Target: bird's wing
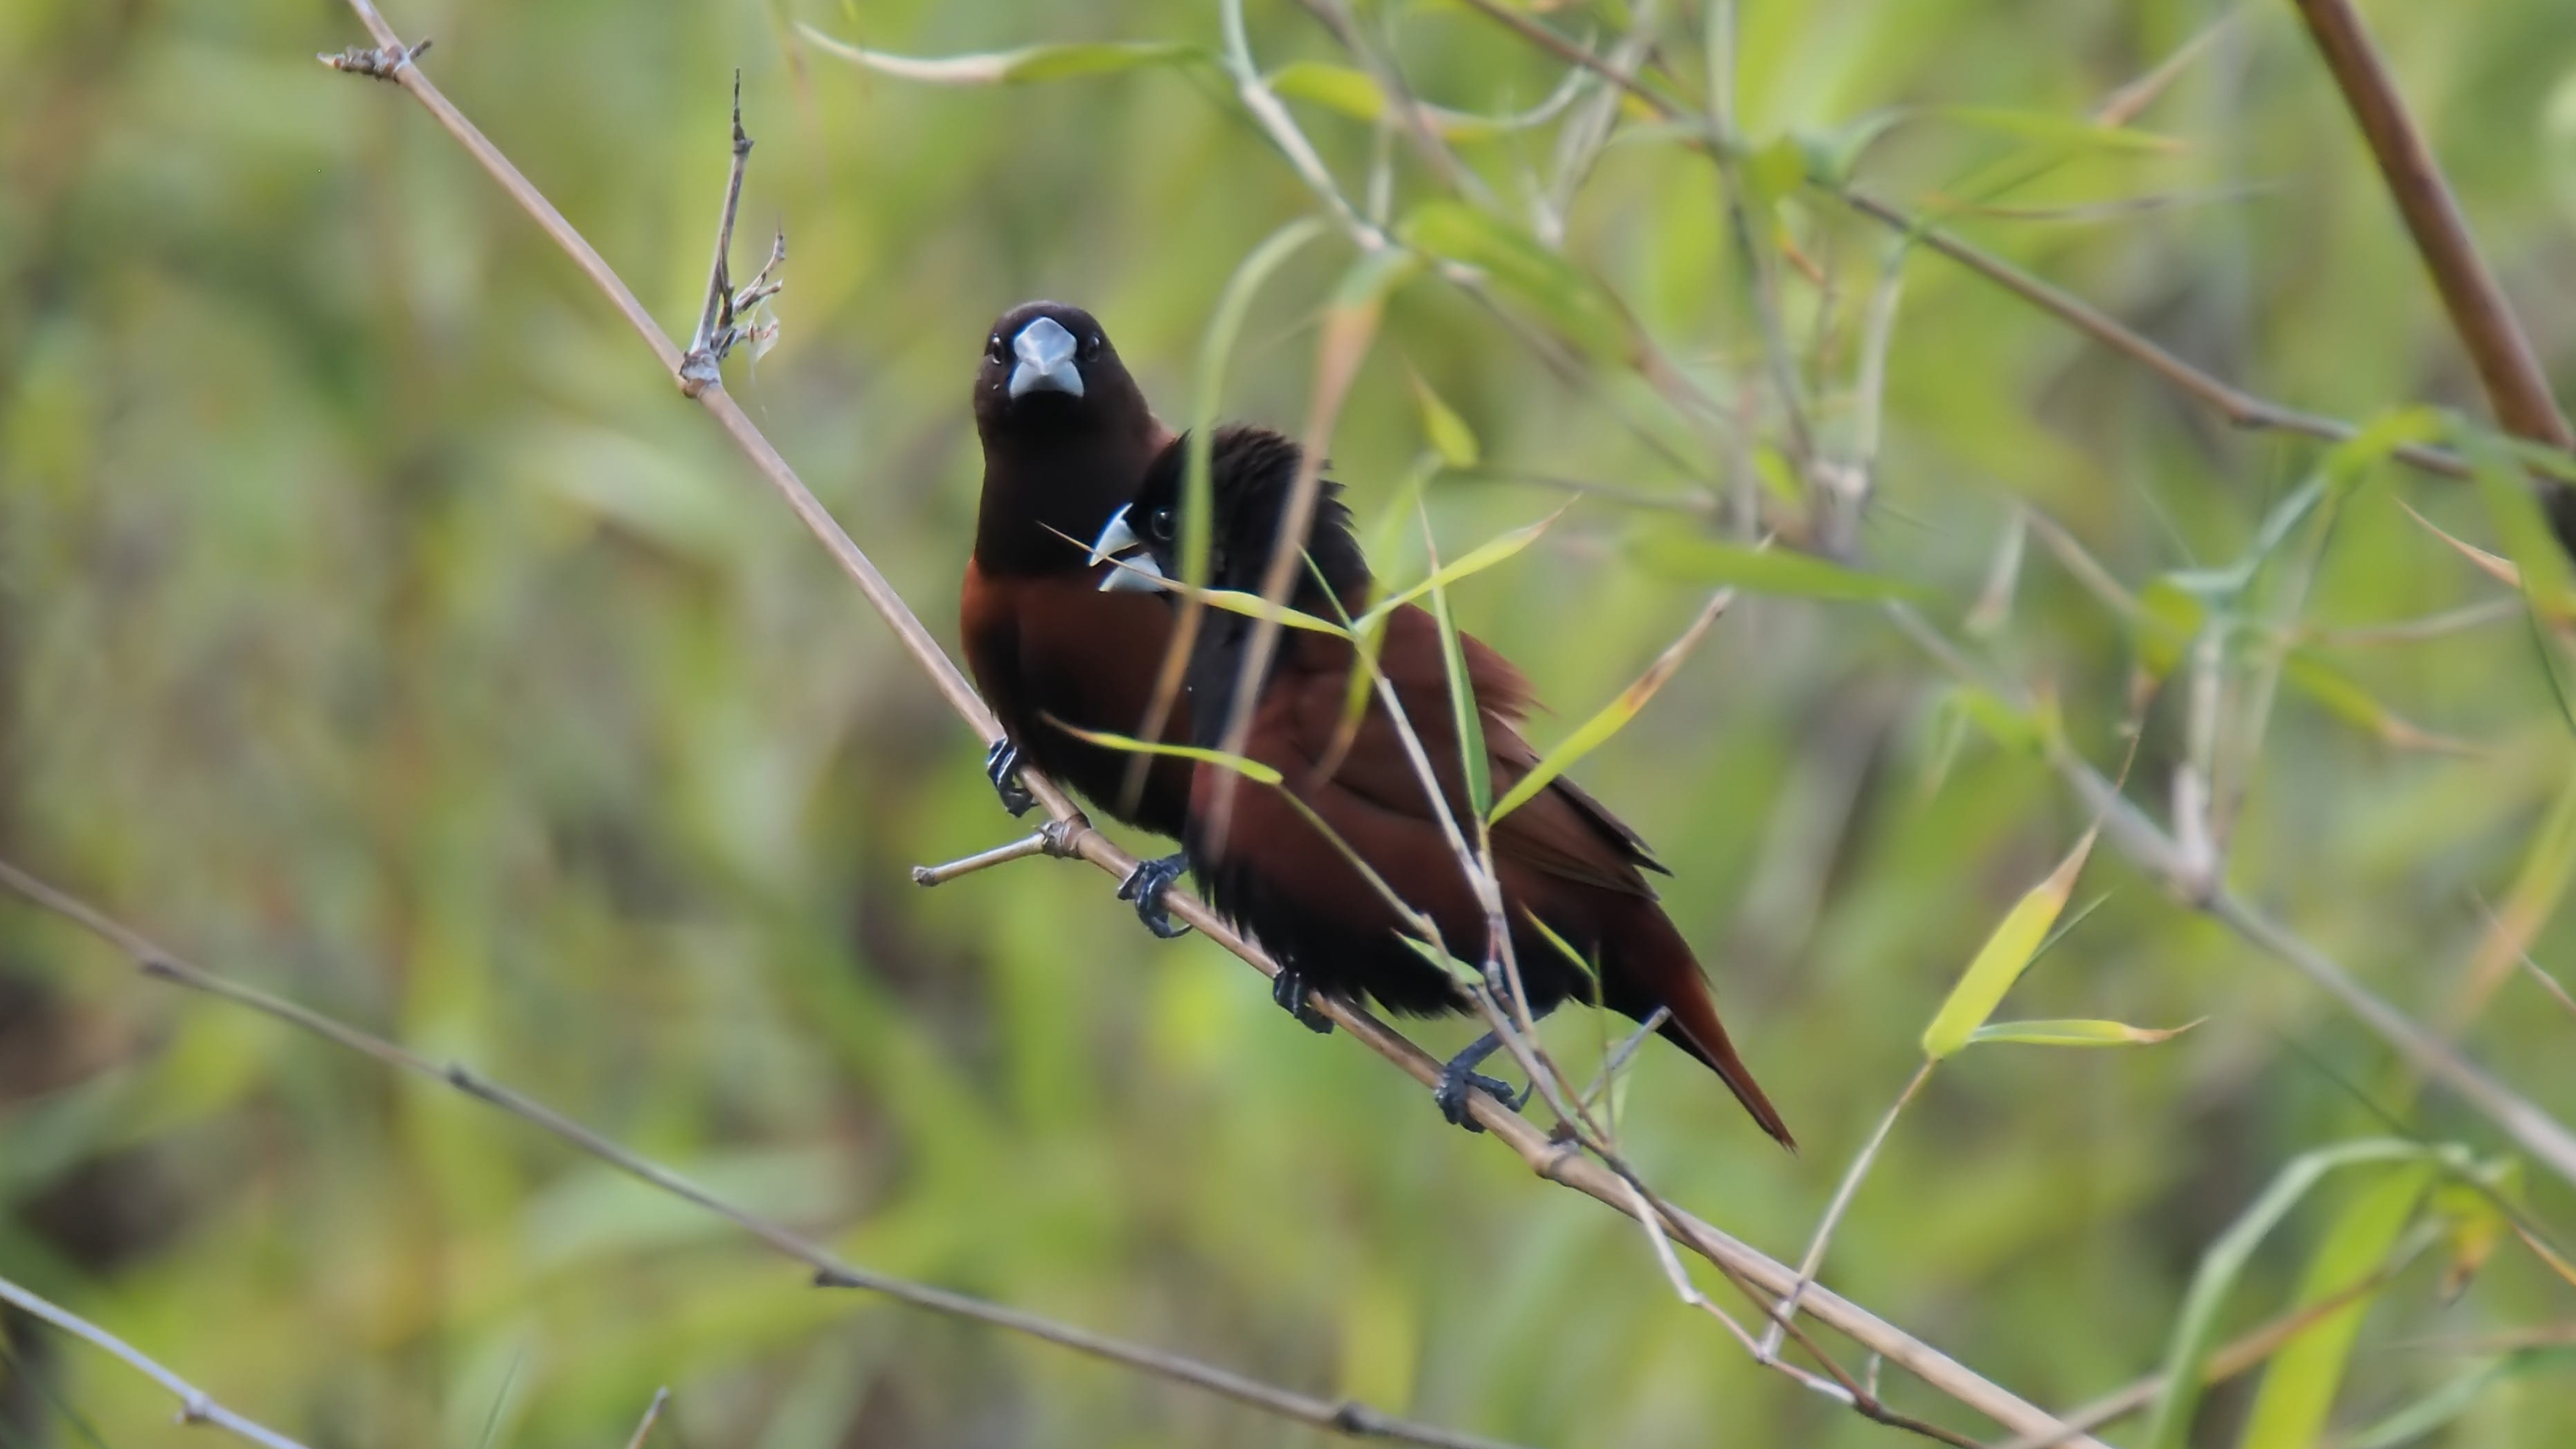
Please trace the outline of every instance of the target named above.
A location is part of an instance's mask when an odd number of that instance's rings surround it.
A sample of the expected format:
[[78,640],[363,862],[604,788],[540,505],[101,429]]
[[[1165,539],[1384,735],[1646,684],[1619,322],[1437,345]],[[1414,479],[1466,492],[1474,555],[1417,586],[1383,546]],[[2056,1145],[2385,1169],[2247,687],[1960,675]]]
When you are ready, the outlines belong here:
[[[1334,765],[1333,782],[1383,808],[1431,819],[1432,804],[1393,721],[1374,698],[1354,729],[1346,723],[1347,653],[1318,643],[1297,653],[1306,666],[1282,682],[1295,690],[1292,729],[1307,760]],[[1629,894],[1653,895],[1641,872],[1662,869],[1633,832],[1581,789],[1561,778],[1492,827],[1495,852],[1547,873]],[[1426,611],[1407,605],[1391,614],[1378,662],[1400,702],[1453,814],[1463,821],[1467,808],[1465,778],[1450,706],[1447,668],[1437,623]],[[1471,636],[1461,636],[1462,652],[1479,709],[1492,793],[1498,798],[1536,767],[1539,757],[1513,726],[1534,703],[1528,683],[1510,663]]]

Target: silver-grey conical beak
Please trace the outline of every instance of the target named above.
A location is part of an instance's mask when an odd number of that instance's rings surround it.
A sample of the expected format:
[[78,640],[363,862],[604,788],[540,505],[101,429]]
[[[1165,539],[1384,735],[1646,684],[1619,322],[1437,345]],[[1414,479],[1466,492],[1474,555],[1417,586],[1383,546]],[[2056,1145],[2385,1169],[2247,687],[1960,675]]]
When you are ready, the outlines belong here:
[[1079,342],[1071,332],[1052,319],[1041,316],[1023,327],[1012,343],[1017,362],[1008,381],[1008,396],[1015,400],[1032,391],[1053,390],[1078,399],[1085,395],[1084,381],[1075,360]]
[[1141,592],[1159,592],[1167,579],[1129,523],[1129,509],[1122,507],[1109,521],[1093,544],[1089,560],[1093,566],[1115,561],[1098,586],[1102,592],[1134,591]]

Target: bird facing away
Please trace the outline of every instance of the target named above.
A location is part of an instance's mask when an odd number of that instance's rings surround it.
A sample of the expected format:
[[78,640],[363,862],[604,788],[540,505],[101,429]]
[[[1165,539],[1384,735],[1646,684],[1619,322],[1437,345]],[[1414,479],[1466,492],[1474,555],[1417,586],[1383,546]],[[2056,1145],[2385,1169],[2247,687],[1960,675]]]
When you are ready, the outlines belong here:
[[[1132,790],[1129,765],[1137,757],[1080,741],[1052,721],[1098,732],[1135,734],[1145,730],[1172,616],[1160,599],[1101,591],[1085,544],[1134,496],[1152,460],[1172,442],[1095,318],[1077,307],[1032,301],[1002,315],[986,336],[972,404],[985,461],[975,540],[961,590],[961,635],[970,671],[1006,733],[987,753],[988,774],[1012,815],[1023,814],[1034,803],[1015,775],[1024,758],[1114,817],[1175,838],[1184,828],[1190,777],[1185,763],[1156,760]],[[1160,907],[1161,893],[1182,867],[1177,855],[1143,864],[1120,889],[1159,936],[1181,933]],[[1184,703],[1172,710],[1161,737],[1185,741],[1191,728]]]
[[[1282,967],[1273,994],[1318,1031],[1330,1023],[1305,1005],[1306,991],[1349,1002],[1366,995],[1393,1012],[1429,1016],[1473,1009],[1450,975],[1402,941],[1403,919],[1344,852],[1345,847],[1438,930],[1448,954],[1470,963],[1488,959],[1487,919],[1435,811],[1445,809],[1473,835],[1441,631],[1432,614],[1408,603],[1388,617],[1378,661],[1439,780],[1439,800],[1425,787],[1383,702],[1374,692],[1353,733],[1345,723],[1356,652],[1346,637],[1288,627],[1253,699],[1245,756],[1280,773],[1282,784],[1265,787],[1216,762],[1195,763],[1185,854],[1209,903],[1272,953]],[[1587,793],[1561,776],[1491,827],[1492,853],[1521,980],[1534,1014],[1570,999],[1594,1003],[1593,979],[1546,935],[1552,931],[1598,971],[1599,1003],[1641,1022],[1666,1008],[1661,1034],[1715,1072],[1768,1135],[1793,1148],[1791,1135],[1730,1042],[1701,969],[1644,876],[1662,870],[1639,838]],[[1261,428],[1230,427],[1211,439],[1209,588],[1257,593],[1299,468],[1294,441]],[[1161,454],[1134,500],[1095,541],[1094,557],[1132,556],[1101,588],[1127,594],[1158,592],[1179,576],[1184,448]],[[1369,605],[1375,584],[1335,485],[1322,485],[1290,607],[1327,620],[1358,617]],[[1527,680],[1487,645],[1460,635],[1495,799],[1539,763],[1517,728],[1533,702]],[[1223,735],[1254,619],[1206,609],[1186,667],[1197,745],[1216,746]],[[1507,1088],[1472,1071],[1495,1046],[1490,1035],[1449,1063],[1438,1096],[1445,1115],[1462,1126],[1471,1085],[1511,1101]],[[1232,793],[1221,840],[1210,823],[1219,791]]]

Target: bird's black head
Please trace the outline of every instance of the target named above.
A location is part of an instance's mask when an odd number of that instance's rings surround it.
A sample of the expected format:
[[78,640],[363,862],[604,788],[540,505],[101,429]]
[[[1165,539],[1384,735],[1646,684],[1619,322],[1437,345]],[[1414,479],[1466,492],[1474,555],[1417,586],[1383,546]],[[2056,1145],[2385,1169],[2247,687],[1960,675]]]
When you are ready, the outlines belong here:
[[[1293,440],[1264,428],[1239,426],[1220,429],[1211,437],[1209,470],[1211,521],[1207,584],[1216,589],[1258,593],[1293,491],[1303,452]],[[1148,469],[1134,501],[1110,523],[1094,547],[1098,556],[1143,553],[1163,578],[1181,578],[1188,440],[1185,434],[1163,449]],[[1305,547],[1345,608],[1359,608],[1372,581],[1338,483],[1321,480]],[[1300,568],[1292,604],[1330,618],[1333,609],[1317,593],[1313,572]],[[1104,588],[1153,588],[1153,576],[1136,570],[1118,570],[1104,579]]]
[[1085,434],[1133,432],[1151,426],[1150,410],[1098,321],[1079,307],[1036,300],[1014,308],[997,319],[986,336],[974,391],[974,412],[988,452],[999,438],[1018,438],[1037,445]]

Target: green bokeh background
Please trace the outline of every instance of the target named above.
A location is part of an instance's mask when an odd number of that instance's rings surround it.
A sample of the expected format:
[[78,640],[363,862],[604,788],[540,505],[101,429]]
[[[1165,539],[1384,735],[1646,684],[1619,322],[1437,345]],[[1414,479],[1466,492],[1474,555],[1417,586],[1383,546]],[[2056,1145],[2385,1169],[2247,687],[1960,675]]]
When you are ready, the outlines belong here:
[[[0,851],[93,897],[195,959],[507,1082],[865,1263],[1442,1423],[1544,1446],[1905,1443],[1765,1372],[1670,1293],[1635,1228],[1438,1121],[1423,1093],[1351,1043],[1296,1031],[1250,971],[1203,941],[1149,942],[1097,872],[1039,861],[919,891],[905,870],[1009,839],[964,731],[832,564],[553,247],[405,96],[313,64],[363,32],[321,0],[10,0],[0,7]],[[69,929],[0,902],[0,1273],[90,1314],[249,1415],[319,1445],[613,1445],[664,1383],[683,1445],[1307,1445],[1317,1433],[995,1333],[828,1291],[727,1228],[458,1096],[147,980]],[[736,65],[755,152],[741,253],[779,225],[792,244],[777,349],[731,374],[742,403],[944,640],[980,472],[965,394],[988,318],[1036,294],[1094,308],[1167,418],[1185,417],[1207,318],[1237,261],[1314,201],[1207,68],[944,90],[863,72],[799,40],[796,22],[917,56],[1080,38],[1218,39],[1215,11],[1184,3],[431,1],[392,7],[437,79],[680,334],[696,314]],[[1918,1061],[1917,1035],[1989,928],[2087,823],[2046,765],[1981,737],[1944,751],[1946,675],[1865,605],[1751,598],[1581,776],[1673,865],[1668,900],[1805,1153],[1780,1154],[1677,1052],[1649,1048],[1626,1095],[1627,1145],[1662,1190],[1778,1256],[1794,1258],[1842,1168]],[[1943,1069],[1901,1125],[1835,1245],[1829,1282],[2023,1395],[2063,1406],[2152,1368],[2201,1250],[2295,1154],[2388,1127],[2355,1099],[2406,1099],[2387,1052],[2310,988],[2104,851],[2079,895],[2108,901],[2013,994],[2005,1014],[2207,1024],[2152,1050],[1974,1049]],[[2140,119],[2170,147],[2081,149],[2011,205],[2181,198],[2108,218],[1963,217],[1961,230],[2266,397],[2358,420],[2419,400],[2480,412],[2473,378],[2292,8],[2259,2]],[[2235,557],[2321,450],[2223,422],[1939,257],[1907,260],[1864,563],[1929,588],[1955,635],[2018,500],[2058,521],[2125,586]],[[2282,694],[2230,877],[2419,1019],[2438,1019],[2574,759],[2526,627],[2510,620],[2428,641],[2325,650],[2380,707],[2472,750],[2400,750],[2294,689]],[[1741,39],[1741,124],[1755,141],[1917,107],[1862,177],[1908,206],[2085,112],[2219,16],[2202,0],[1747,0]],[[2368,8],[2401,80],[2554,374],[2576,377],[2576,29],[2562,0]],[[1618,368],[1569,386],[1475,303],[1429,279],[1398,293],[1331,452],[1370,524],[1426,446],[1410,371],[1458,410],[1492,466],[1695,499],[1731,466]],[[1611,146],[1572,207],[1564,245],[1760,443],[1780,437],[1709,165],[1643,130]],[[1567,731],[1633,678],[1698,609],[1702,590],[1631,566],[1626,541],[1696,520],[1587,498],[1529,554],[1458,589],[1462,622],[1521,662]],[[2336,1421],[2362,1425],[2463,1368],[2462,1341],[2576,1317],[2576,1293],[2510,1242],[2454,1302],[2423,1258],[2372,1309]],[[2418,617],[2498,592],[2398,507],[2493,545],[2472,490],[2385,469],[2350,504],[2303,617],[2324,628]],[[2109,770],[2136,649],[2125,625],[2033,540],[2012,614],[1978,656],[2062,700],[2075,746]],[[1858,323],[1889,234],[1811,197],[1778,217],[1830,286],[1790,275],[1784,302],[1823,438],[1852,439]],[[17,1322],[0,1381],[10,1443],[176,1443],[164,1397],[108,1359]],[[1545,99],[1559,72],[1471,11],[1427,0],[1362,8],[1430,99],[1496,113]],[[1350,251],[1316,244],[1265,290],[1233,355],[1223,412],[1288,428],[1304,417],[1318,318]],[[2576,1113],[2576,1021],[2518,978],[2463,1037],[2467,1051],[2562,1119]],[[2544,1364],[2482,1393],[2448,1443],[2576,1442],[2576,1375]],[[1444,553],[1550,512],[1556,489],[1446,473],[1426,493]],[[2331,1215],[2327,1193],[2257,1257],[2225,1324],[2278,1312]],[[1464,147],[1516,226],[1553,171],[1552,129]],[[1303,101],[1293,109],[1354,196],[1379,145],[1369,124]],[[1265,65],[1342,57],[1306,13],[1262,0],[1249,17]],[[2161,815],[2180,736],[2174,699],[2152,714],[2133,791]],[[2407,1128],[2497,1153],[2493,1131],[2432,1093]],[[1701,15],[1658,26],[1677,72],[1703,73]],[[2576,1195],[2531,1172],[2535,1216],[2576,1223]],[[1573,35],[1627,23],[1608,0],[1548,16]],[[1439,190],[1397,142],[1396,211]],[[1899,1406],[1986,1429],[1891,1374]],[[1570,1012],[1549,1039],[1588,1061],[1595,1024]],[[2228,1444],[2245,1396],[2224,1391],[2201,1434]]]

